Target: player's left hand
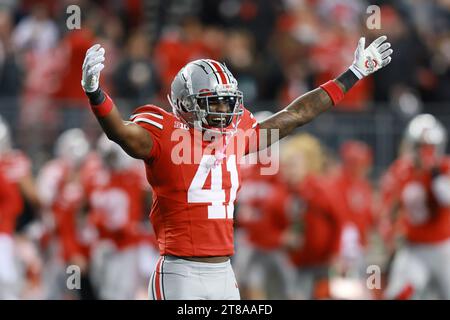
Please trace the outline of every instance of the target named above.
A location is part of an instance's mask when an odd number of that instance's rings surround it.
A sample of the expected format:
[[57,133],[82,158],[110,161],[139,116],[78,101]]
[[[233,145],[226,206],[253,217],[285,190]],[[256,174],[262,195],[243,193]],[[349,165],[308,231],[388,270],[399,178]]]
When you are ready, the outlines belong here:
[[96,44],[88,49],[86,53],[85,59],[82,68],[82,79],[81,83],[82,87],[85,92],[93,92],[97,90],[99,86],[99,82],[100,74],[104,66],[103,62],[105,61],[105,50],[100,44]]
[[387,40],[387,36],[381,36],[375,40],[365,49],[365,37],[361,37],[358,44],[355,54],[354,60],[351,66],[350,65],[350,70],[360,79],[369,75],[384,67],[391,62],[391,55],[393,51],[389,42],[384,42]]

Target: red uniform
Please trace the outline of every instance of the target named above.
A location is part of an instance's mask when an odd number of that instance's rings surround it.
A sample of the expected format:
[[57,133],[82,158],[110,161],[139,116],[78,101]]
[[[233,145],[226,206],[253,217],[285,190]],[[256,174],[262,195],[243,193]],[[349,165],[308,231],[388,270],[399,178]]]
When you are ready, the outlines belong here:
[[278,248],[281,244],[281,236],[290,223],[287,214],[288,193],[284,184],[280,182],[277,176],[269,175],[260,175],[260,165],[255,165],[247,169],[243,170],[243,183],[238,199],[239,210],[237,216],[239,225],[245,229],[248,240],[256,247],[261,249],[270,250]]
[[100,239],[109,239],[113,241],[119,250],[131,246],[135,245],[140,242],[142,235],[142,231],[140,227],[142,215],[144,210],[144,193],[141,175],[133,169],[122,170],[116,172],[102,168],[95,172],[87,188],[90,211],[90,222],[93,223],[99,233]]
[[334,191],[328,195],[333,199],[331,203],[333,207],[339,215],[344,225],[354,225],[358,231],[359,244],[364,247],[367,243],[368,232],[373,222],[373,190],[367,179],[358,178],[345,173],[345,170],[341,169],[338,174],[330,178],[329,185],[329,189]]
[[5,203],[5,209],[0,209],[0,212],[3,212],[3,222],[0,222],[0,232],[4,232],[12,234],[16,227],[17,216],[20,215],[24,207],[24,202],[20,191],[19,182],[24,177],[31,174],[31,163],[28,157],[23,152],[16,150],[10,151],[12,152],[5,153],[0,156],[0,173],[5,181],[0,184],[4,184],[3,189],[8,191],[11,198],[9,203]]
[[9,181],[13,183],[18,183],[22,178],[26,176],[31,175],[31,162],[29,158],[22,152],[18,150],[14,150],[4,154],[0,156],[0,170]]
[[[385,175],[382,180],[382,192],[384,204],[387,208],[392,207],[396,202],[400,204],[402,213],[402,221],[404,228],[406,238],[413,243],[436,243],[450,238],[450,208],[441,206],[436,199],[431,189],[432,175],[430,170],[426,170],[415,167],[413,161],[405,157],[399,159],[392,164]],[[439,169],[442,174],[450,174],[450,158],[445,158],[439,162]]]
[[85,192],[81,178],[73,179],[74,174],[68,165],[63,160],[54,160],[44,166],[39,181],[39,187],[43,201],[47,207],[51,210],[54,223],[55,232],[61,244],[61,253],[64,260],[68,261],[75,255],[87,255],[87,248],[82,243],[80,235],[79,219],[78,215],[80,211],[85,203]]
[[15,229],[17,215],[20,213],[23,207],[23,203],[21,198],[20,193],[16,185],[8,181],[0,170],[0,234],[5,233],[9,235],[12,235]]
[[[154,144],[146,164],[147,179],[154,191],[154,199],[150,216],[156,235],[161,255],[190,256],[224,256],[233,254],[233,224],[234,204],[240,181],[238,160],[248,147],[248,143],[241,140],[242,136],[239,132],[231,136],[221,136],[217,141],[227,140],[226,149],[222,150],[225,157],[221,161],[219,152],[213,151],[208,155],[205,149],[211,143],[207,141],[200,142],[193,137],[198,135],[198,131],[188,127],[173,114],[154,106],[149,105],[137,109],[131,117],[131,120],[145,129],[151,134]],[[256,121],[247,109],[236,126],[239,130],[258,129]],[[180,150],[181,144],[189,149]],[[200,156],[196,158],[196,150],[200,152]],[[180,156],[185,158],[184,162],[179,160]]]
[[301,245],[297,251],[291,253],[291,259],[296,266],[305,266],[324,265],[330,263],[333,256],[338,253],[342,226],[341,220],[331,206],[331,202],[326,195],[331,191],[324,187],[324,181],[319,177],[308,176],[302,182],[300,186],[294,195],[294,211],[298,212],[297,215],[303,230]]

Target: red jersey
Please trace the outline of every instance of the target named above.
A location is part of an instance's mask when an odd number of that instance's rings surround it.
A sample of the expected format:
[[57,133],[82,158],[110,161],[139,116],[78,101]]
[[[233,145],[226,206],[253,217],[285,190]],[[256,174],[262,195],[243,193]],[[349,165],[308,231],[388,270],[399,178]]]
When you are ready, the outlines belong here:
[[101,168],[100,170],[96,170],[87,188],[90,209],[89,216],[89,220],[96,228],[101,239],[111,239],[119,249],[135,245],[141,240],[141,230],[140,225],[144,209],[144,198],[145,194],[141,183],[142,179],[136,170],[130,169],[115,171],[109,170],[105,168]]
[[320,178],[311,176],[307,176],[293,195],[293,213],[298,217],[293,217],[293,222],[297,222],[300,226],[302,234],[300,246],[298,250],[291,252],[290,256],[293,263],[298,266],[308,266],[328,264],[334,256],[339,250],[342,225],[340,218],[331,206],[331,202],[327,195],[331,191],[324,187],[324,181]]
[[79,214],[85,203],[85,191],[83,185],[82,178],[79,172],[74,172],[64,161],[56,159],[50,162],[44,166],[38,180],[38,186],[42,200],[47,209],[51,211],[54,224],[54,231],[61,245],[61,255],[65,261],[69,261],[74,255],[81,254],[87,256],[88,248],[82,241]]
[[[149,105],[137,109],[131,117],[132,121],[147,130],[151,135],[154,143],[148,160],[145,161],[147,178],[154,192],[153,204],[150,217],[157,239],[161,255],[171,254],[177,256],[224,256],[233,254],[233,226],[234,204],[240,183],[239,166],[238,161],[248,147],[248,139],[242,140],[242,130],[258,128],[257,122],[247,109],[237,122],[237,134],[216,137],[216,141],[227,147],[215,150],[210,149],[212,142],[203,140],[199,131],[188,127],[173,114],[154,106]],[[225,158],[221,159],[221,153]]]
[[4,233],[12,235],[15,229],[17,215],[21,212],[23,207],[23,203],[18,189],[16,184],[9,182],[0,170],[0,234]]
[[335,209],[340,216],[344,225],[352,225],[358,230],[357,239],[359,245],[366,246],[367,242],[368,231],[373,224],[373,190],[369,182],[365,179],[353,177],[341,169],[336,176],[330,177],[329,184],[329,190],[334,190],[328,195],[333,199],[331,203],[333,208]]
[[7,180],[13,183],[18,183],[23,178],[31,174],[31,162],[29,158],[22,152],[18,150],[13,150],[13,151],[0,155],[0,170],[5,176]]
[[289,225],[289,220],[287,214],[288,193],[284,184],[280,182],[277,176],[269,175],[261,175],[259,171],[261,165],[255,165],[249,168],[246,168],[247,174],[243,173],[244,176],[241,190],[238,197],[238,208],[237,220],[240,226],[245,229],[248,240],[256,247],[261,249],[270,250],[279,248],[281,244],[281,237],[283,233]]
[[[392,164],[382,179],[381,186],[384,206],[390,208],[396,203],[400,204],[404,229],[406,238],[411,242],[416,243],[433,243],[442,241],[450,238],[450,207],[445,207],[440,205],[432,191],[432,173],[428,170],[421,169],[416,167],[411,159],[403,156]],[[438,165],[441,174],[450,174],[450,158],[444,158]]]

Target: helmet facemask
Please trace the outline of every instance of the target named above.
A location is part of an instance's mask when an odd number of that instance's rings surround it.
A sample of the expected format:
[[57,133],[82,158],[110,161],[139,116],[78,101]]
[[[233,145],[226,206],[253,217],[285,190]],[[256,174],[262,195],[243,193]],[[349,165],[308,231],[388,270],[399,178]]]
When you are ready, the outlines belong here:
[[227,128],[236,129],[239,119],[243,112],[242,105],[242,94],[239,90],[235,92],[227,92],[220,94],[212,92],[202,92],[193,96],[192,97],[194,101],[196,109],[198,113],[197,118],[198,123],[194,124],[194,127],[199,127],[203,130],[209,130],[218,131],[221,133],[227,133]]
[[228,70],[223,66],[222,76],[228,78],[230,83],[219,83],[218,78],[219,73],[208,72],[208,60],[198,60],[189,64],[184,68],[180,72],[175,79],[172,88],[171,97],[168,99],[172,106],[174,113],[187,123],[191,127],[203,131],[207,131],[224,134],[231,134],[236,131],[240,116],[243,114],[243,94],[238,89],[236,80]]

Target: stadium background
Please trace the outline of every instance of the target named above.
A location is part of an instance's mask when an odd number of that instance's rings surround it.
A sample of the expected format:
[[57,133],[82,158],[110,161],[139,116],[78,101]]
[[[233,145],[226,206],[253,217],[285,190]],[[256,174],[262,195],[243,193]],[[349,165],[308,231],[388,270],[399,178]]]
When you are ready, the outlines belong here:
[[[450,3],[446,1],[405,0],[401,1],[313,0],[227,0],[213,1],[201,0],[51,1],[28,1],[0,0],[0,112],[11,128],[14,146],[24,152],[32,160],[32,173],[37,176],[44,163],[52,159],[56,138],[67,128],[81,127],[94,145],[101,131],[90,111],[80,84],[82,64],[86,50],[95,43],[101,43],[106,49],[106,67],[102,74],[102,86],[115,100],[122,114],[127,116],[136,106],[150,102],[167,109],[166,96],[175,73],[188,61],[202,57],[224,61],[238,80],[247,108],[253,112],[264,111],[276,112],[295,98],[340,73],[351,63],[358,38],[363,35],[370,39],[386,33],[394,49],[393,64],[357,85],[341,104],[299,130],[316,136],[324,144],[329,158],[339,160],[339,146],[350,139],[365,141],[373,150],[374,162],[370,177],[374,186],[378,186],[380,175],[397,156],[404,128],[412,117],[421,112],[433,113],[448,129],[450,125],[449,105],[450,101]],[[370,30],[366,28],[367,5],[379,5],[381,9],[381,29]],[[66,8],[73,4],[81,6],[81,30],[68,30]],[[18,227],[17,234],[26,234],[26,225],[39,218],[35,212]],[[385,264],[387,259],[380,244],[374,250],[375,260]],[[374,243],[380,240],[375,233]]]

